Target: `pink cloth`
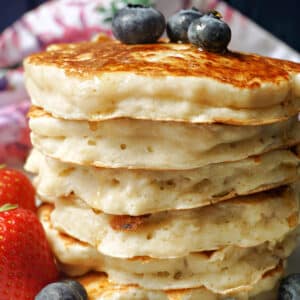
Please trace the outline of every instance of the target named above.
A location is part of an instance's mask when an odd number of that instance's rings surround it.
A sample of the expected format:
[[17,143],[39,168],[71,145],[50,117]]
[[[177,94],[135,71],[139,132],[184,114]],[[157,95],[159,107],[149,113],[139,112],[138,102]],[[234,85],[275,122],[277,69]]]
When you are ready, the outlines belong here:
[[108,23],[106,24],[101,20],[101,16],[97,11],[97,6],[107,5],[108,1],[102,0],[62,0],[60,1],[50,1],[40,6],[36,9],[26,14],[19,20],[10,27],[5,30],[0,37],[0,68],[15,64],[21,62],[24,57],[31,53],[39,51],[45,48],[48,44],[63,42],[75,42],[89,39],[95,34],[101,31],[110,34],[110,27]]

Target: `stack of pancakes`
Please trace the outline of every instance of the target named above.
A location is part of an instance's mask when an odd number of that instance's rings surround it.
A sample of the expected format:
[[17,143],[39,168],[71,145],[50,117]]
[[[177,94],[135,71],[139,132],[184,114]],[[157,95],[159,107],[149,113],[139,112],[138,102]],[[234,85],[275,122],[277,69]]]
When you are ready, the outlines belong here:
[[295,247],[299,214],[297,180],[298,180],[300,131],[297,114],[300,109],[300,65],[255,55],[235,53],[217,54],[202,51],[189,44],[162,43],[145,45],[126,45],[101,37],[94,42],[54,45],[45,52],[30,56],[25,62],[26,84],[34,105],[29,113],[34,149],[28,160],[26,169],[36,174],[35,183],[39,197],[44,202],[39,209],[39,214],[61,270],[69,276],[76,277],[87,287],[90,299],[107,300],[139,300],[246,299],[274,299],[272,293],[284,271],[286,259]]

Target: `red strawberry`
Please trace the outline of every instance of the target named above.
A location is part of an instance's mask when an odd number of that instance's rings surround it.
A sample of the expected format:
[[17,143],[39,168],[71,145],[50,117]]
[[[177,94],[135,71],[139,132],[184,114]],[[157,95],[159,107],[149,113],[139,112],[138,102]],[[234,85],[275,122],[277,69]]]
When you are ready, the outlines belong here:
[[37,217],[32,211],[21,208],[17,208],[6,205],[0,208],[0,300],[33,300],[36,294],[47,284],[58,279],[58,272],[43,228]]
[[8,203],[12,204],[16,204],[23,208],[29,209],[36,212],[35,199],[35,190],[30,181],[23,173],[17,170],[2,168],[0,171],[0,206]]

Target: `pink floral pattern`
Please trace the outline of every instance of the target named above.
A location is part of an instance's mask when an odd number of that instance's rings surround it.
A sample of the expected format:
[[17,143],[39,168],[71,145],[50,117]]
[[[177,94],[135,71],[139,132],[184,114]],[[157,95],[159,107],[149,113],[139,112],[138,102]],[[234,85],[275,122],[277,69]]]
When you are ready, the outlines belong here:
[[16,166],[23,164],[26,158],[31,147],[29,136],[29,132],[28,123],[26,117],[27,112],[29,107],[29,101],[24,100],[17,104],[8,106],[1,110],[0,111],[0,134],[1,138],[0,149],[0,164],[6,164]]

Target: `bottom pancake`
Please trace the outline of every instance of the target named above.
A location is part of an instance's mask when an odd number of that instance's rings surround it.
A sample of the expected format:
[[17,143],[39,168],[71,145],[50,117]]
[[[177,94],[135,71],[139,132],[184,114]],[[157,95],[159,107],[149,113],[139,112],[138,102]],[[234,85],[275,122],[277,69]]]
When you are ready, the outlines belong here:
[[260,300],[272,300],[276,299],[277,289],[277,284],[283,273],[283,268],[280,263],[276,268],[266,273],[263,277],[251,290],[225,295],[216,294],[202,287],[194,289],[186,289],[171,291],[147,290],[135,285],[119,285],[110,281],[104,273],[91,273],[75,279],[80,281],[86,289],[90,300],[226,300],[224,299],[245,300],[251,299]]
[[110,280],[122,284],[135,284],[147,289],[172,290],[176,289],[204,287],[214,293],[226,295],[251,290],[263,278],[264,274],[274,269],[280,262],[285,260],[296,246],[295,233],[291,234],[281,243],[274,245],[267,243],[251,248],[245,248],[229,246],[215,251],[208,251],[193,253],[183,257],[167,259],[156,259],[148,257],[136,257],[128,259],[117,258],[102,254],[93,247],[61,233],[52,226],[50,219],[52,205],[43,205],[39,210],[39,217],[45,229],[48,239],[62,271],[71,276],[84,274],[92,270],[107,273]]

